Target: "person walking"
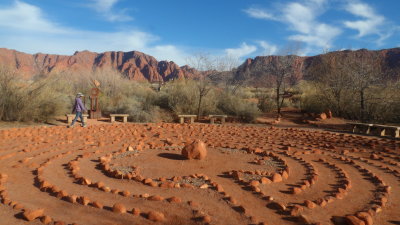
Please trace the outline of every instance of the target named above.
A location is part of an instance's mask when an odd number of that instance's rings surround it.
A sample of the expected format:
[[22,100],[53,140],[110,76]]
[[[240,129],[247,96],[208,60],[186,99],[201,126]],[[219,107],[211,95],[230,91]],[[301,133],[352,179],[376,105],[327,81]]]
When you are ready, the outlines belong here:
[[83,112],[87,111],[87,110],[82,102],[82,101],[81,97],[85,96],[81,93],[79,93],[76,95],[74,107],[73,108],[72,113],[75,113],[76,115],[70,126],[69,124],[68,128],[69,127],[74,127],[74,125],[78,118],[80,118],[81,119],[82,127],[86,127],[86,124],[84,123],[83,116]]

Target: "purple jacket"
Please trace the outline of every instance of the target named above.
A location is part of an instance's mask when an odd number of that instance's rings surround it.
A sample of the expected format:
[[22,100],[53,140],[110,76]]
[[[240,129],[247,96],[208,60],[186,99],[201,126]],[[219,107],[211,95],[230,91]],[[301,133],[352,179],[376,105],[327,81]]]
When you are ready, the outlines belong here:
[[87,111],[85,107],[82,102],[82,101],[79,97],[75,99],[75,103],[73,108],[73,112],[80,112]]

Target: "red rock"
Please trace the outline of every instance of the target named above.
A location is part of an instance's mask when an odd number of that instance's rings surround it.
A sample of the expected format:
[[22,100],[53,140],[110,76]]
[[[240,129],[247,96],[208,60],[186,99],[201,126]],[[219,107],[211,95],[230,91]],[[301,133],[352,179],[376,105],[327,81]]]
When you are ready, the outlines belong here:
[[175,203],[180,203],[183,201],[178,197],[173,196],[173,197],[167,199],[168,202]]
[[64,225],[66,224],[62,221],[55,221],[54,225]]
[[102,209],[103,207],[104,206],[100,203],[96,201],[92,203],[93,207]]
[[197,159],[202,160],[206,158],[207,154],[207,149],[205,143],[199,140],[197,140],[189,144],[188,144],[183,148],[181,153],[185,158],[190,159]]
[[320,115],[319,113],[319,118],[323,120],[327,119],[327,115],[325,113],[321,113]]
[[127,197],[131,195],[132,194],[128,191],[126,190],[122,192],[121,191],[121,195]]
[[365,222],[366,225],[373,225],[373,221],[372,217],[369,213],[365,212],[358,212],[357,214],[356,212],[356,217],[357,217]]
[[311,224],[311,223],[308,217],[304,215],[300,215],[296,218],[298,219],[296,220],[302,224],[307,224],[305,225]]
[[165,217],[163,213],[154,211],[150,211],[147,216],[149,220],[156,222],[164,221],[165,219]]
[[68,196],[68,193],[67,192],[62,190],[63,191],[59,191],[56,196],[58,198],[63,198]]
[[211,223],[211,217],[209,215],[205,215],[204,217],[203,215],[202,221],[206,223]]
[[79,203],[86,206],[87,205],[90,203],[90,199],[88,197],[84,196],[83,196],[79,198]]
[[365,225],[365,222],[362,220],[361,220],[355,216],[351,215],[347,216],[346,215],[345,219],[347,223],[347,225]]
[[285,169],[282,173],[282,175],[281,175],[283,179],[288,179],[289,176],[286,170]]
[[294,205],[290,212],[290,215],[293,216],[299,216],[300,212],[301,212],[305,209],[301,206],[299,205]]
[[53,220],[52,219],[52,218],[48,216],[44,216],[42,217],[41,218],[41,222],[46,225],[50,224]]
[[373,153],[373,154],[370,155],[370,158],[374,160],[378,160],[379,158],[379,156],[378,155]]
[[141,210],[137,208],[133,208],[132,210],[132,214],[138,216],[136,215],[140,215],[141,211]]
[[266,177],[262,177],[260,180],[261,184],[267,184],[271,183],[271,180]]
[[274,173],[272,177],[272,182],[277,183],[278,182],[282,182],[282,176],[278,173]]
[[319,206],[323,207],[327,205],[327,201],[323,200],[325,199],[320,198],[316,200],[316,202]]
[[292,190],[292,194],[300,194],[302,191],[302,189],[297,187],[294,187]]
[[71,203],[76,203],[77,201],[77,196],[73,195],[66,197],[67,201]]
[[120,203],[117,203],[113,205],[113,212],[118,213],[126,213],[126,209],[124,205]]
[[316,204],[313,202],[309,200],[305,200],[304,203],[307,208],[311,208],[311,209],[316,207]]
[[43,216],[44,212],[44,209],[39,209],[35,210],[28,210],[23,213],[23,217],[28,221],[32,221],[39,217]]
[[261,184],[260,183],[258,180],[253,180],[250,182],[250,186],[257,187]]
[[155,201],[162,201],[165,199],[163,197],[156,195],[152,196],[151,195],[148,199],[148,200]]

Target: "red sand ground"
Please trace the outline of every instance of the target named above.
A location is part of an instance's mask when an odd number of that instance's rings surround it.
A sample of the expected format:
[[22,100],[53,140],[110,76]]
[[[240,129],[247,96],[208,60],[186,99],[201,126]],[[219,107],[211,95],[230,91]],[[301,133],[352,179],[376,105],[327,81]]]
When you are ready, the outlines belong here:
[[[61,224],[228,224],[347,224],[346,217],[362,224],[361,220],[351,216],[367,216],[374,224],[383,225],[400,224],[400,141],[308,129],[280,128],[263,125],[252,126],[193,124],[108,124],[100,123],[84,128],[78,127],[69,129],[64,126],[15,128],[0,130],[0,224],[42,224],[46,222]],[[204,140],[208,147],[208,157],[204,160],[185,160],[179,155],[183,145],[196,139]],[[24,218],[24,211],[44,209],[44,213],[28,223]]]

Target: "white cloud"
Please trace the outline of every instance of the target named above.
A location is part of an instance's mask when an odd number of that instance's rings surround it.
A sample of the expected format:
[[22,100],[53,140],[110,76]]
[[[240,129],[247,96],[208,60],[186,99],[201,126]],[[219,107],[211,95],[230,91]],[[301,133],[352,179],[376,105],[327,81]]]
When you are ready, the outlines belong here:
[[276,53],[277,53],[278,49],[279,48],[275,45],[270,44],[265,41],[258,41],[258,43],[261,47],[263,50],[262,55],[269,56],[267,55],[272,55]]
[[[289,40],[303,42],[307,44],[306,48],[310,49],[313,48],[330,48],[332,45],[335,38],[341,34],[341,29],[337,27],[318,21],[318,16],[324,12],[324,8],[327,1],[325,0],[304,0],[300,2],[290,2],[282,6],[276,13],[277,16],[269,18],[270,17],[259,17],[251,16],[259,19],[276,20],[288,25],[289,29],[297,33],[288,37]],[[262,15],[262,10],[258,10],[258,14]],[[268,15],[273,15],[269,12],[263,11]]]
[[240,47],[236,48],[231,48],[225,49],[226,56],[227,55],[231,57],[234,57],[241,58],[255,52],[257,49],[257,47],[253,45],[249,45],[244,42],[244,43],[241,44]]
[[119,0],[90,0],[93,3],[89,4],[89,7],[100,13],[109,21],[115,22],[118,21],[129,21],[133,19],[132,17],[126,14],[126,9],[124,9],[117,11],[114,10],[114,6],[118,3]]
[[57,25],[51,22],[46,20],[43,15],[40,8],[20,1],[15,1],[11,7],[0,9],[0,27],[7,29],[17,29],[29,31],[33,31],[51,33],[62,33],[66,31],[61,29]]
[[65,54],[70,55],[77,51],[87,50],[96,52],[113,51],[140,51],[153,56],[160,60],[171,60],[180,65],[184,65],[187,54],[177,46],[156,44],[160,39],[159,37],[149,33],[133,29],[126,29],[122,31],[108,32],[104,32],[81,30],[74,29],[57,24],[45,18],[41,9],[35,6],[20,1],[16,1],[12,6],[4,9],[0,9],[0,39],[1,47],[5,47],[33,54],[38,52],[56,54]]
[[259,19],[275,20],[275,17],[270,13],[264,10],[255,8],[250,8],[243,10],[245,12],[251,17]]
[[367,4],[357,1],[350,1],[346,6],[345,10],[354,15],[362,19],[351,21],[345,21],[344,23],[345,27],[359,31],[357,37],[361,38],[362,37],[370,35],[377,35],[380,37],[377,41],[378,44],[381,44],[384,40],[388,38],[393,34],[394,30],[386,25],[386,19],[384,16],[377,14],[373,8]]
[[98,11],[103,12],[111,10],[114,5],[119,1],[117,0],[91,0],[94,2],[93,7]]

